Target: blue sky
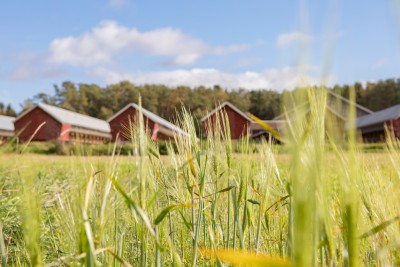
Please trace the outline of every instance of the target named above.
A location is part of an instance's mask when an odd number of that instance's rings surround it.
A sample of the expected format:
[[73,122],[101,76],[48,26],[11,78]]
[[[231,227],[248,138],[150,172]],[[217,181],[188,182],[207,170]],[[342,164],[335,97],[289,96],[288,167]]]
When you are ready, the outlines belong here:
[[104,86],[124,80],[129,80],[136,84],[151,83],[163,83],[171,86],[184,85],[195,86],[200,84],[210,86],[217,84],[227,88],[270,89],[279,91],[292,88],[300,83],[326,84],[364,82],[390,78],[400,78],[400,12],[400,3],[395,1],[359,0],[346,1],[342,0],[277,1],[273,0],[223,1],[151,0],[147,1],[121,0],[20,1],[2,2],[0,10],[0,102],[11,103],[16,110],[24,100],[40,92],[52,93],[54,84],[60,85],[64,80],[79,83],[94,83]]

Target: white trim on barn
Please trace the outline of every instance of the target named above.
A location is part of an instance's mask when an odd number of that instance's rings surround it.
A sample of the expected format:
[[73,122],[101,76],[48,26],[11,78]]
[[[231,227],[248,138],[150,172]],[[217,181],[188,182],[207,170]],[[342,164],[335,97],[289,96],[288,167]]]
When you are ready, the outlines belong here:
[[226,106],[228,106],[231,108],[240,115],[244,118],[250,122],[252,122],[254,121],[250,118],[244,113],[232,104],[230,102],[226,101],[225,102],[216,108],[214,109],[206,115],[200,120],[202,122],[206,120],[215,113],[222,109]]
[[144,115],[155,123],[157,123],[165,127],[166,128],[183,135],[189,135],[186,132],[177,126],[171,123],[157,115],[134,103],[130,103],[123,108],[107,120],[107,122],[110,122],[127,110],[127,109],[131,107],[138,111],[139,111],[140,108],[143,114]]

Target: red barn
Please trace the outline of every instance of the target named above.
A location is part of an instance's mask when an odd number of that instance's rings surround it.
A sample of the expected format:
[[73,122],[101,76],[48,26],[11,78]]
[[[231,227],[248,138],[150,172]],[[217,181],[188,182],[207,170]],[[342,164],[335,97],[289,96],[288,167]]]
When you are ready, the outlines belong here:
[[14,136],[14,122],[15,118],[13,117],[6,116],[0,115],[0,145],[7,141],[10,138]]
[[389,108],[375,112],[371,114],[357,118],[357,129],[361,132],[364,142],[380,142],[385,141],[386,136],[385,129],[386,128],[393,133],[396,139],[400,139],[400,105],[396,105]]
[[[139,111],[140,107],[132,102],[126,106],[109,119],[108,120],[111,129],[112,139],[114,141],[118,140],[123,141],[129,141],[131,138],[132,127],[136,124],[137,120],[137,115]],[[188,135],[182,129],[153,113],[143,108],[141,108],[146,129],[150,133],[152,140],[167,140],[174,139],[175,135],[179,134],[182,135]]]
[[[243,137],[247,135],[249,130],[250,125],[253,121],[247,115],[232,104],[228,102],[224,102],[224,103],[216,108],[201,119],[202,126],[204,131],[206,135],[215,131],[217,120],[223,118],[223,114],[227,114],[230,129],[231,139],[235,140]],[[222,121],[219,121],[220,125],[222,125]]]
[[20,133],[18,138],[22,141],[26,141],[30,140],[35,141],[50,141],[55,140],[72,142],[76,141],[84,143],[102,143],[111,140],[110,128],[109,125],[106,121],[91,117],[46,104],[39,104],[29,109],[16,118],[14,122],[16,132]]

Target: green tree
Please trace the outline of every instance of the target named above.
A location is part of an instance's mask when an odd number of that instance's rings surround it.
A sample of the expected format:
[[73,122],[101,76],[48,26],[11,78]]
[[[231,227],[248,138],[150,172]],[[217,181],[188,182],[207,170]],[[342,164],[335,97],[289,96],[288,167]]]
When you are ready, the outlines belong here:
[[75,84],[69,81],[65,81],[67,82],[63,82],[61,88],[56,85],[54,86],[55,90],[55,98],[57,106],[73,111],[77,112],[81,112],[86,113],[83,110],[81,101],[78,90]]
[[15,116],[17,115],[15,111],[11,106],[12,105],[8,104],[5,111],[5,115],[13,117],[17,117]]
[[250,96],[247,90],[240,88],[242,89],[234,90],[230,91],[228,95],[228,101],[241,110],[246,112],[249,111],[250,105]]
[[272,119],[280,114],[281,98],[280,94],[274,91],[268,90],[259,90],[255,91],[250,91],[250,105],[249,112],[262,119]]

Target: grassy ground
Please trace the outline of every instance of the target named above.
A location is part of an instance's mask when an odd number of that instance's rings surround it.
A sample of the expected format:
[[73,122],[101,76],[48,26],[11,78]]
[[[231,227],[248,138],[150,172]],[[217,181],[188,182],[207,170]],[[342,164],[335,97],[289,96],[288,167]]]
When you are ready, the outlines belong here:
[[[152,266],[158,259],[162,266],[177,264],[190,265],[193,259],[193,241],[197,235],[198,247],[232,248],[249,250],[286,258],[290,257],[289,222],[290,198],[284,199],[288,195],[289,165],[290,155],[280,153],[275,157],[277,169],[265,159],[273,154],[262,153],[255,155],[234,154],[232,158],[232,168],[229,175],[224,160],[218,160],[216,176],[205,177],[203,213],[199,214],[198,188],[192,195],[188,176],[194,176],[184,167],[186,160],[164,156],[160,160],[150,157],[143,159],[146,170],[141,170],[148,175],[144,201],[141,206],[149,221],[150,227],[157,230],[152,234],[138,213],[110,183],[113,177],[133,201],[140,203],[139,157],[123,157],[113,160],[109,157],[78,157],[27,155],[0,155],[0,183],[1,187],[0,204],[0,217],[8,264],[24,266],[36,262],[57,265],[64,261],[69,264],[78,265],[90,262],[88,255],[92,253],[93,259],[107,266],[120,264],[114,254],[120,259],[135,266],[142,262]],[[399,175],[390,163],[390,153],[369,153],[358,156],[367,176],[357,182],[359,204],[358,208],[359,220],[356,230],[358,236],[366,235],[359,239],[359,256],[361,263],[366,265],[385,264],[399,264],[399,222],[386,226],[381,224],[398,216],[400,199],[398,192]],[[344,226],[338,181],[340,174],[333,163],[326,170],[330,191],[327,203],[317,203],[326,206],[322,211],[326,221],[321,221],[318,239],[317,262],[328,265],[331,260],[340,266],[345,260],[345,241],[343,236]],[[174,207],[155,228],[154,219],[167,207]],[[200,253],[197,264],[204,262],[209,266],[213,260],[204,259]],[[334,153],[326,156],[331,163],[336,161]],[[228,190],[231,186],[236,186],[228,191],[212,194],[224,189]],[[211,173],[214,166],[205,167]],[[158,254],[156,242],[160,243]],[[382,229],[373,229],[380,224]]]

